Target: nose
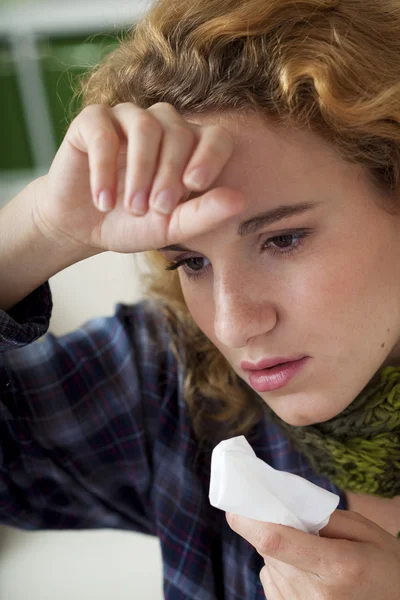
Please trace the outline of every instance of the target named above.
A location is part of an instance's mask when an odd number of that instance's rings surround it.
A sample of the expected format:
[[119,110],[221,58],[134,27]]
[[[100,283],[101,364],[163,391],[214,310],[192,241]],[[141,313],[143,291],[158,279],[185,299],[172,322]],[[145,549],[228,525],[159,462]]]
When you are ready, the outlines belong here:
[[253,286],[246,282],[241,284],[239,280],[234,278],[229,281],[214,281],[214,304],[215,308],[214,319],[214,333],[219,342],[229,348],[240,348],[245,346],[250,338],[266,334],[275,327],[277,319],[277,311],[272,299],[268,298],[268,294],[260,293],[259,286]]

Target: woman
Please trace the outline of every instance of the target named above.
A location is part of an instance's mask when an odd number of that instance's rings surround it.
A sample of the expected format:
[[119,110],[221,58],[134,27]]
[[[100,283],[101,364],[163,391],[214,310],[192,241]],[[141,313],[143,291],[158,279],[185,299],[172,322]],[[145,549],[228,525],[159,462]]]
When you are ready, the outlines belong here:
[[[397,598],[400,581],[400,479],[399,425],[400,249],[398,200],[400,155],[400,86],[398,81],[400,14],[397,3],[324,0],[224,0],[178,2],[162,0],[155,4],[114,52],[81,83],[85,107],[73,121],[47,175],[32,182],[1,211],[0,301],[2,469],[0,473],[1,522],[27,529],[113,527],[151,533],[161,538],[165,598],[228,599]],[[276,468],[296,473],[340,495],[340,504],[319,538],[290,528],[223,514],[208,503],[211,450],[219,440],[244,433],[258,456]],[[114,317],[94,320],[67,337],[45,336],[52,307],[47,279],[67,266],[105,250],[146,253],[152,273],[146,280],[148,298],[132,306],[118,305]],[[189,173],[199,167],[198,179]],[[167,190],[159,204],[158,193]]]

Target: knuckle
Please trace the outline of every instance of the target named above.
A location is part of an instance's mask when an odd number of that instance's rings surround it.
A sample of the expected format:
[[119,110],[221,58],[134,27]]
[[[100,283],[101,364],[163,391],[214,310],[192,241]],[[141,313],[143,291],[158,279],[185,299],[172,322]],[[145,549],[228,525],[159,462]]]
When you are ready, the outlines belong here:
[[219,136],[221,135],[225,136],[230,139],[231,135],[227,129],[221,125],[217,123],[212,123],[206,126],[207,129]]
[[261,554],[273,555],[278,554],[284,550],[285,541],[281,534],[276,531],[262,528],[257,531],[255,537],[257,551]]
[[175,114],[176,114],[176,110],[170,103],[164,102],[158,102],[156,103],[150,107],[150,109],[159,108],[166,111],[172,112]]
[[143,135],[155,135],[160,136],[163,130],[161,123],[151,116],[150,114],[143,111],[144,112],[139,113],[134,128],[135,134],[139,133]]
[[115,131],[105,127],[100,127],[94,134],[92,138],[92,144],[95,145],[100,145],[98,144],[104,145],[108,147],[111,143],[113,151],[119,144],[119,140],[118,136]]
[[342,573],[342,577],[344,576],[345,581],[353,584],[356,583],[361,583],[365,579],[366,571],[364,565],[361,561],[348,561],[347,564],[343,565]]
[[78,117],[79,121],[81,121],[81,125],[87,123],[93,123],[98,124],[99,129],[108,129],[103,124],[111,122],[110,119],[109,107],[105,105],[99,104],[93,104],[87,106],[83,109]]
[[335,562],[335,569],[338,582],[339,581],[343,584],[361,584],[365,579],[367,574],[367,570],[365,562],[362,557],[358,556],[344,554]]
[[181,140],[182,140],[182,137],[186,142],[186,139],[191,142],[193,142],[195,137],[195,133],[186,126],[180,123],[174,123],[169,126],[168,130],[175,138],[175,136]]
[[131,102],[127,101],[116,104],[117,105],[113,106],[112,111],[114,112],[122,110],[131,109],[135,108],[135,105]]
[[217,152],[224,152],[233,148],[233,140],[232,136],[229,131],[220,125],[216,124],[212,124],[207,128],[211,131],[211,135],[213,146]]
[[97,114],[102,114],[106,112],[108,107],[105,107],[107,106],[101,104],[95,103],[96,104],[91,104],[84,107],[80,113],[80,115],[85,115],[90,114],[88,115]]

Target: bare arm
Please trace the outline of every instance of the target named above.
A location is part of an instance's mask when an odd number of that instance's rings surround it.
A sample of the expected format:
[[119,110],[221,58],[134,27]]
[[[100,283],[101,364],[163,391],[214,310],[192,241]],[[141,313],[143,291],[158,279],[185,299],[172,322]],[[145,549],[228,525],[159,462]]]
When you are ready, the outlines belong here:
[[[72,122],[47,174],[31,182],[25,189],[0,211],[0,309],[8,310],[56,273],[77,262],[105,251],[125,253],[143,252],[186,240],[213,229],[219,224],[244,210],[246,203],[241,192],[226,187],[214,188],[188,201],[190,191],[200,191],[209,187],[228,161],[234,149],[233,140],[228,130],[218,125],[199,125],[186,121],[170,104],[158,103],[144,110],[131,103],[123,103],[112,108],[102,105],[86,106]],[[160,191],[170,192],[168,206],[157,206],[156,199]],[[202,169],[206,179],[197,183],[191,180],[190,173],[194,168]],[[133,197],[142,196],[139,207],[133,204]]]
[[[51,240],[45,236],[35,222],[33,207],[35,194],[45,193],[45,178],[41,177],[31,182],[12,200],[0,210],[0,309],[7,311],[14,306],[31,292],[59,271],[96,253],[93,249],[85,248],[80,244],[74,244],[72,240],[66,239]],[[103,251],[99,249],[97,253]]]

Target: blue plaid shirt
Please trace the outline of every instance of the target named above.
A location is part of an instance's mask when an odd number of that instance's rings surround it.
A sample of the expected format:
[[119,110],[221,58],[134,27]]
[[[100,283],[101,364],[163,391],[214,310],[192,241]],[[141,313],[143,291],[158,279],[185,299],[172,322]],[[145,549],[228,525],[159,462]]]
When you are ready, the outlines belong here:
[[[9,311],[0,313],[0,523],[25,530],[114,528],[141,532],[159,537],[162,552],[165,598],[169,600],[222,600],[265,599],[259,575],[264,562],[254,548],[229,528],[223,512],[211,506],[208,499],[211,462],[200,457],[183,394],[184,374],[169,348],[166,326],[154,302],[145,300],[130,306],[118,304],[112,317],[94,318],[72,333],[59,337],[47,332],[52,306],[50,289],[47,282]],[[304,456],[290,449],[287,440],[276,426],[265,420],[259,423],[250,442],[256,454],[275,468],[297,474],[339,495],[341,500],[338,508],[347,509],[343,492],[326,479],[315,474]]]

